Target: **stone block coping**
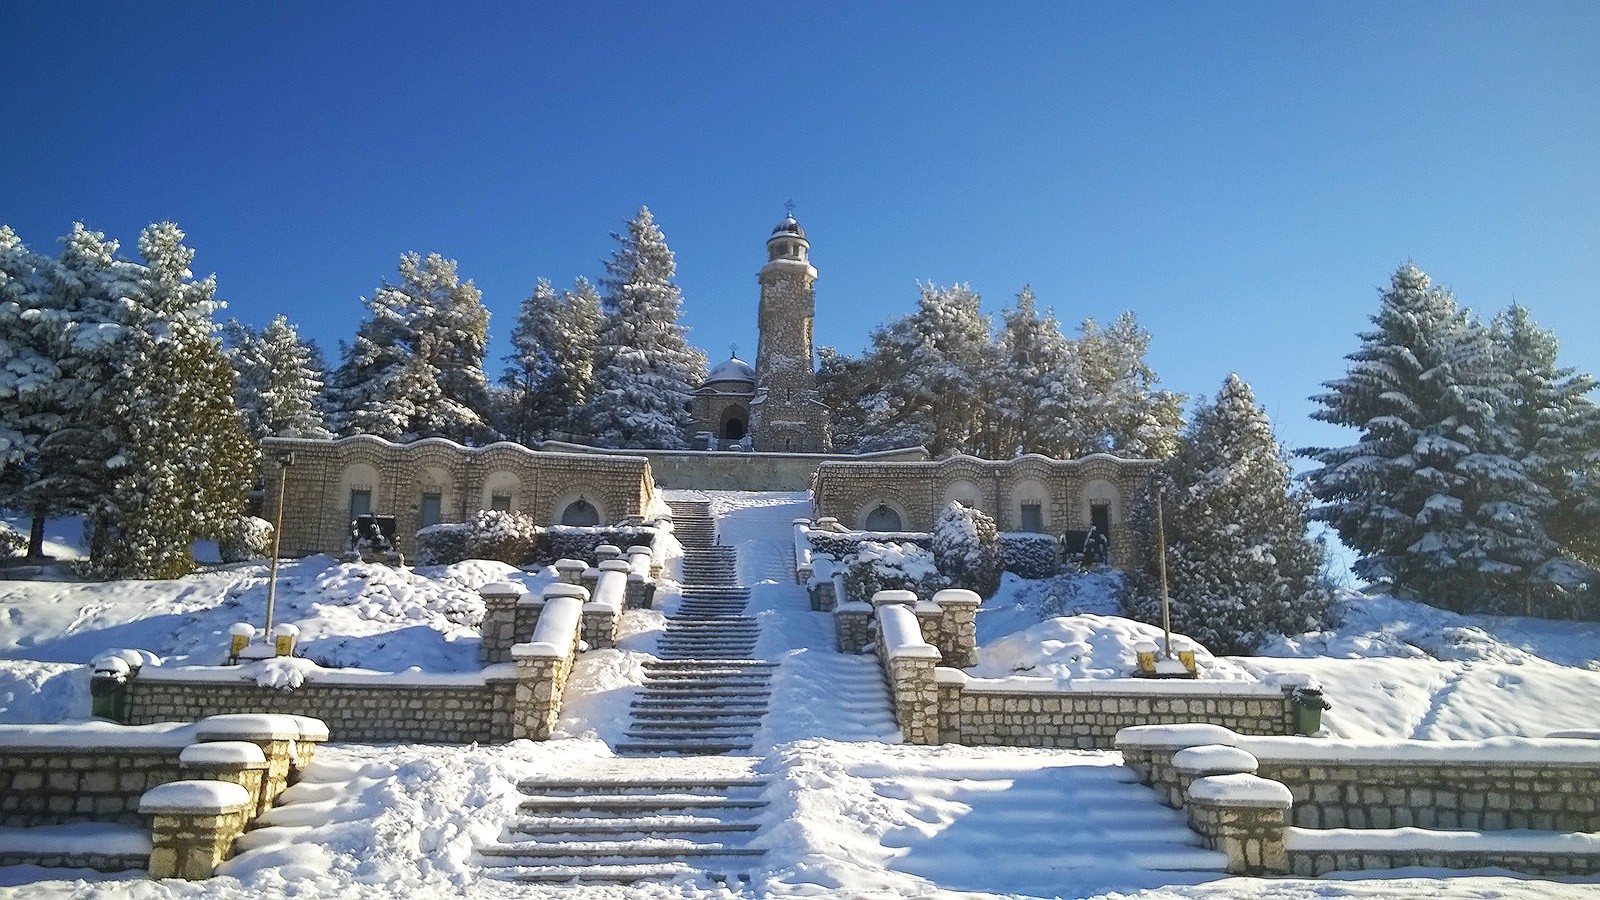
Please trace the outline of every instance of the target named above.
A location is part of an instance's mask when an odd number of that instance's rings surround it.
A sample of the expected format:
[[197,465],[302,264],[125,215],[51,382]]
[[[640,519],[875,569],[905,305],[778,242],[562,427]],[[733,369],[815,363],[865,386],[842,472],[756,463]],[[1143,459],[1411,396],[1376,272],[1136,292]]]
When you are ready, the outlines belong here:
[[298,740],[301,735],[301,726],[293,717],[279,714],[237,713],[211,716],[201,720],[195,724],[196,736],[199,740],[238,738],[277,740]]
[[[445,673],[429,673],[413,670],[398,672],[384,672],[355,668],[324,669],[309,660],[295,658],[296,668],[305,684],[339,685],[380,688],[482,686],[486,681],[513,678],[514,674],[491,665],[475,672]],[[139,680],[193,683],[257,683],[263,662],[236,666],[205,666],[147,667],[137,676]]]
[[245,741],[220,741],[192,744],[184,748],[179,755],[179,761],[182,766],[203,765],[234,765],[242,767],[252,767],[266,764],[265,756],[259,745]]
[[545,587],[542,592],[542,599],[547,600],[554,597],[574,597],[586,603],[590,596],[589,590],[584,586],[562,583],[554,583]]
[[1285,836],[1286,849],[1295,852],[1355,852],[1368,851],[1380,853],[1411,852],[1438,853],[1476,852],[1485,853],[1524,853],[1586,855],[1600,854],[1600,834],[1579,832],[1501,831],[1445,831],[1408,827],[1388,829],[1312,829],[1288,827]]
[[151,852],[151,837],[149,826],[98,822],[73,822],[64,824],[21,827],[0,827],[0,854],[25,854],[39,856],[67,856],[90,855],[148,857]]
[[142,795],[139,807],[140,813],[153,814],[171,813],[210,814],[235,812],[253,805],[255,801],[244,787],[234,783],[210,780],[189,780],[171,782],[153,788]]
[[[903,606],[891,604],[879,610],[881,633],[886,650],[891,658],[923,658],[940,659],[939,651],[924,640],[914,614]],[[879,592],[874,598],[880,597],[887,592]]]
[[1258,761],[1252,754],[1239,748],[1222,745],[1201,745],[1180,750],[1173,756],[1172,765],[1180,773],[1199,776],[1242,773],[1253,774],[1257,771]]
[[941,606],[949,605],[968,606],[979,606],[983,600],[975,591],[954,588],[937,591],[932,598],[932,602]]
[[1229,729],[1218,725],[1202,723],[1189,724],[1132,726],[1118,730],[1114,742],[1118,749],[1180,750],[1189,747],[1211,744],[1234,745],[1239,736]]
[[871,599],[871,606],[876,607],[897,604],[916,604],[918,599],[915,593],[909,590],[883,590],[875,593]]
[[1212,775],[1196,779],[1190,787],[1187,796],[1191,803],[1219,806],[1288,809],[1293,803],[1292,793],[1286,785],[1250,774],[1239,773],[1235,774]]
[[528,593],[527,588],[523,584],[510,582],[495,582],[480,586],[479,593],[483,596],[520,596]]
[[330,732],[325,722],[314,717],[301,715],[289,715],[300,727],[301,732],[300,739],[313,742],[324,742],[329,740]]
[[629,573],[633,571],[633,567],[629,562],[619,559],[614,559],[601,562],[597,568],[602,571],[614,571],[618,572]]
[[1261,762],[1334,762],[1470,766],[1600,766],[1600,743],[1583,739],[1499,737],[1473,741],[1436,741],[1401,739],[1337,739],[1287,736],[1273,737],[1234,735],[1227,743],[1250,752]]
[[43,750],[86,751],[156,749],[180,750],[197,740],[196,725],[188,723],[163,723],[139,726],[130,726],[96,720],[55,724],[0,724],[0,750]]
[[[1072,679],[1035,676],[1013,676],[1002,678],[976,678],[969,676],[965,690],[982,693],[1033,694],[1072,693],[1081,694],[1137,696],[1141,695],[1281,699],[1284,693],[1276,686],[1257,682],[1127,678],[1084,678]],[[1223,729],[1227,734],[1197,741],[1197,743],[1233,743],[1227,736],[1237,737],[1233,732]],[[1130,726],[1160,728],[1187,727],[1175,726]],[[1177,743],[1169,746],[1180,748],[1191,744]]]

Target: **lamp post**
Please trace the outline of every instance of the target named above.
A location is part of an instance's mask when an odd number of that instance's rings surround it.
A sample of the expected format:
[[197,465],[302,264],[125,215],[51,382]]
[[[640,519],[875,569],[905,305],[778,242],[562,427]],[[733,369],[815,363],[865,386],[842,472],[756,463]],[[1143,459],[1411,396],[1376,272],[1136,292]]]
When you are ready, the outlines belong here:
[[1164,487],[1158,487],[1156,498],[1156,521],[1158,560],[1157,559],[1161,593],[1161,613],[1165,655],[1168,659],[1172,658],[1169,597],[1165,553],[1163,510]]
[[276,515],[274,524],[273,543],[265,621],[264,638],[270,641],[273,625],[277,576],[278,570],[287,472],[294,460],[293,451],[280,451],[275,458],[280,470]]

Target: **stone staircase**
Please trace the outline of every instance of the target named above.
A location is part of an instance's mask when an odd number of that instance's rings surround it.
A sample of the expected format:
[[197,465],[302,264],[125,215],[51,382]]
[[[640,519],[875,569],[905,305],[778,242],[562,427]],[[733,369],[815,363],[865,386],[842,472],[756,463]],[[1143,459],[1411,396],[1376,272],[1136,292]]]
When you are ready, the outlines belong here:
[[621,760],[571,775],[540,777],[520,783],[524,799],[498,842],[478,849],[480,861],[487,873],[497,878],[532,883],[632,883],[694,877],[737,883],[748,879],[749,866],[766,851],[749,846],[767,802],[761,796],[767,781],[751,773],[752,758]]
[[745,613],[750,590],[738,583],[736,549],[719,544],[707,501],[673,501],[675,532],[684,549],[681,601],[658,643],[656,660],[646,663],[644,689],[632,705],[632,726],[615,750],[622,755],[685,754],[725,754],[750,750],[755,733],[770,704],[770,679],[774,664],[752,658],[759,635],[759,623]]

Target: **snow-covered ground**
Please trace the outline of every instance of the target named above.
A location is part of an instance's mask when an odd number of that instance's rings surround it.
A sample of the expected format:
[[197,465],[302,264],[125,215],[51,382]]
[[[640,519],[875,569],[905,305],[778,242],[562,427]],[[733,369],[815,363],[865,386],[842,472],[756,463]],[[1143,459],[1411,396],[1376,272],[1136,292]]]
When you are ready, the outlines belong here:
[[[1090,896],[1221,900],[1269,898],[1600,898],[1600,885],[1479,873],[1361,873],[1315,880],[1226,878],[1200,872],[1205,853],[1181,842],[1185,831],[1130,795],[1115,754],[901,746],[874,659],[834,651],[831,619],[809,610],[803,589],[793,583],[789,522],[810,511],[804,495],[709,493],[723,542],[740,550],[741,580],[752,588],[751,612],[763,625],[757,654],[776,663],[772,711],[757,738],[757,770],[770,777],[770,813],[755,842],[769,851],[746,896],[889,898]],[[720,884],[691,882],[624,888],[523,887],[478,877],[472,848],[495,839],[516,802],[519,778],[610,764],[646,660],[677,598],[670,583],[656,610],[629,613],[620,647],[582,655],[553,740],[488,747],[326,745],[312,771],[245,841],[220,878],[197,884],[14,867],[0,871],[1,897],[121,898],[568,896],[603,897],[732,897]],[[1244,679],[1305,671],[1322,681],[1334,705],[1324,721],[1338,735],[1467,739],[1599,725],[1600,625],[1458,616],[1403,601],[1348,594],[1339,630],[1279,641],[1262,657],[1200,658],[1210,675]],[[183,664],[219,661],[231,623],[261,619],[266,567],[246,563],[167,582],[0,582],[0,722],[51,722],[80,716],[88,707],[86,661],[107,647],[138,647]],[[300,626],[306,655],[325,663],[391,671],[461,672],[477,668],[478,584],[512,577],[536,587],[551,576],[484,562],[400,571],[315,557],[286,564],[280,574],[277,619]],[[1085,679],[1120,673],[1131,665],[1131,646],[1152,630],[1115,617],[1114,580],[1105,576],[1039,584],[1010,578],[980,612],[981,675],[1025,673]]]

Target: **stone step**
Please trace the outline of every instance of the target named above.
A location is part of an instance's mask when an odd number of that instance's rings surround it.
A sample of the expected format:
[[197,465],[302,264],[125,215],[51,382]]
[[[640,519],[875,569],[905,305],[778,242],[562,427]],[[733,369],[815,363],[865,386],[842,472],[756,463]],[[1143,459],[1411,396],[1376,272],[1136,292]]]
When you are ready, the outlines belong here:
[[507,826],[507,834],[533,837],[547,835],[581,835],[586,834],[609,835],[700,834],[744,834],[759,831],[760,823],[751,821],[725,821],[720,819],[679,816],[623,817],[593,818],[587,820],[524,818],[513,819]]
[[594,795],[606,792],[661,792],[728,791],[738,789],[764,789],[769,783],[765,778],[734,776],[735,777],[697,776],[690,778],[649,777],[627,778],[590,778],[555,779],[532,778],[518,782],[518,789],[527,792],[557,792],[568,791],[585,795]]
[[689,755],[722,755],[737,751],[750,750],[753,745],[753,741],[692,741],[626,741],[618,743],[615,750],[618,754],[637,755],[669,754],[673,753]]
[[682,863],[661,863],[649,865],[546,865],[506,867],[493,870],[495,877],[530,884],[635,884],[657,881],[676,881],[684,879],[702,878],[732,884],[749,881],[748,873],[727,871],[714,871],[704,866],[703,861],[700,867]]
[[600,864],[644,859],[669,860],[708,857],[755,857],[765,855],[764,849],[712,842],[702,843],[684,840],[651,840],[524,842],[495,844],[481,848],[479,852],[481,856],[536,860],[594,861]]
[[683,717],[676,719],[634,721],[627,733],[631,736],[659,736],[667,734],[710,734],[721,736],[725,733],[737,735],[749,734],[760,728],[760,718],[749,718],[731,721],[720,719],[696,719]]
[[[757,659],[719,661],[708,666],[719,670],[738,667],[744,670],[765,669],[769,670],[776,668],[778,664],[770,661]],[[648,660],[641,665],[647,670],[674,670],[695,668],[701,664],[688,661],[670,661]]]
[[756,699],[706,697],[673,698],[643,696],[633,700],[632,709],[644,711],[680,711],[688,709],[698,709],[728,711],[764,711],[769,708],[768,698],[764,697]]
[[645,691],[716,690],[728,691],[732,690],[766,692],[770,690],[770,680],[762,678],[740,679],[706,677],[702,678],[654,679],[647,677],[643,685]]
[[755,728],[759,727],[767,711],[734,712],[695,710],[633,710],[634,727],[657,726],[679,728],[693,723],[697,727]]
[[766,800],[731,798],[712,795],[663,793],[647,795],[591,796],[527,796],[518,806],[519,811],[527,813],[586,810],[598,812],[617,811],[632,813],[655,810],[752,810],[766,807]]

